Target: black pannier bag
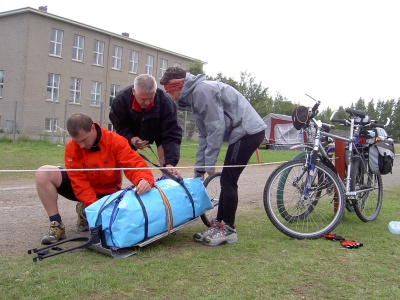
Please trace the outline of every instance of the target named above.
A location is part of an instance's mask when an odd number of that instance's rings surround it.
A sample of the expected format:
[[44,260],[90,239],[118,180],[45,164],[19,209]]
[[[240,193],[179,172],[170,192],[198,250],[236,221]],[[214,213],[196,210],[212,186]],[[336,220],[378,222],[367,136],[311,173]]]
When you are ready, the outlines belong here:
[[385,175],[392,172],[395,151],[394,150],[394,144],[390,142],[378,142],[370,146],[369,152],[369,164],[371,172],[375,174]]
[[292,122],[295,129],[299,130],[305,127],[306,124],[309,120],[309,108],[305,106],[299,105],[293,110],[292,115]]

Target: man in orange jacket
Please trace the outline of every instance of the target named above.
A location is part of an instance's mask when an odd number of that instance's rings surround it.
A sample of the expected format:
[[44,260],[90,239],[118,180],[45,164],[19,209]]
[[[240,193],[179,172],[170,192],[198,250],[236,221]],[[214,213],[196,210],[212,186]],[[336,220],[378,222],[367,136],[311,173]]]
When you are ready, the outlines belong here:
[[46,165],[39,168],[36,174],[36,183],[38,195],[49,217],[51,223],[49,231],[42,239],[42,244],[51,244],[65,238],[65,228],[58,210],[58,194],[70,200],[77,201],[78,226],[84,226],[83,222],[87,222],[84,213],[84,208],[104,196],[114,193],[122,188],[122,174],[120,170],[109,170],[120,168],[127,168],[136,170],[124,170],[124,174],[136,187],[137,194],[142,194],[151,190],[154,185],[154,176],[144,160],[136,151],[132,150],[127,140],[118,134],[103,128],[92,120],[90,116],[82,113],[77,113],[69,117],[67,121],[67,129],[71,137],[66,146],[64,156],[65,169],[55,166]]

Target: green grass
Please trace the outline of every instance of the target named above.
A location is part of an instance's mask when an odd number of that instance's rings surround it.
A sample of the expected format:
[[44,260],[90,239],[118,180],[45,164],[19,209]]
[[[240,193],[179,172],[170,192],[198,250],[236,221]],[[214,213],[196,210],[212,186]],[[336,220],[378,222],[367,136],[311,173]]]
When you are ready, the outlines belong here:
[[398,199],[399,189],[385,190],[385,200],[381,214],[375,222],[362,223],[354,213],[347,212],[335,233],[364,244],[362,248],[349,250],[341,247],[340,243],[324,239],[308,240],[295,240],[284,235],[272,226],[261,207],[239,212],[237,220],[239,244],[216,247],[207,247],[192,241],[191,234],[204,228],[200,221],[187,226],[173,234],[140,249],[136,255],[123,259],[114,259],[89,250],[82,250],[53,257],[34,263],[28,254],[17,257],[0,257],[1,270],[0,299],[160,299],[362,299],[396,299],[400,294],[398,266],[400,262],[400,237],[389,233],[387,226],[388,222],[397,219],[400,206]]
[[[237,215],[237,228],[239,240],[238,244],[215,247],[207,247],[192,241],[193,233],[205,229],[200,220],[185,227],[173,234],[139,249],[136,255],[123,259],[114,259],[87,249],[52,257],[36,263],[32,262],[32,255],[8,256],[0,257],[0,299],[202,299],[397,299],[400,295],[399,275],[400,251],[400,237],[389,232],[387,227],[390,220],[399,220],[400,202],[398,198],[400,188],[385,189],[382,210],[377,220],[367,223],[360,221],[354,213],[347,212],[334,232],[348,239],[358,241],[364,244],[362,248],[349,250],[341,247],[340,243],[324,239],[306,240],[291,239],[278,231],[269,221],[262,206],[239,211]],[[34,169],[43,164],[62,164],[63,147],[42,142],[23,142],[11,143],[0,139],[0,170]],[[262,162],[289,160],[295,152],[283,151],[259,150]],[[194,142],[185,142],[182,153],[182,164],[193,165]],[[14,175],[0,173],[8,179]],[[258,163],[254,155],[251,163]]]

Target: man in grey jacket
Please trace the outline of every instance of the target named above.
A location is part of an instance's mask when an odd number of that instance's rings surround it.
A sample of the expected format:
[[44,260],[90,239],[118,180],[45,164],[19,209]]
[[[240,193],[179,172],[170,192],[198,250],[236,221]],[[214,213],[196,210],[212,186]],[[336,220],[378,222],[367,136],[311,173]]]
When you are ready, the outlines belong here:
[[261,143],[265,135],[266,124],[244,96],[232,87],[221,82],[206,80],[204,75],[193,75],[178,67],[169,67],[160,81],[166,91],[178,104],[181,109],[191,110],[199,130],[199,146],[196,154],[195,177],[203,176],[206,171],[210,175],[215,172],[216,161],[223,142],[228,142],[229,146],[225,158],[221,179],[221,192],[216,220],[212,221],[212,226],[204,232],[194,234],[194,240],[212,246],[236,243],[238,239],[234,224],[238,201],[238,180],[253,153]]

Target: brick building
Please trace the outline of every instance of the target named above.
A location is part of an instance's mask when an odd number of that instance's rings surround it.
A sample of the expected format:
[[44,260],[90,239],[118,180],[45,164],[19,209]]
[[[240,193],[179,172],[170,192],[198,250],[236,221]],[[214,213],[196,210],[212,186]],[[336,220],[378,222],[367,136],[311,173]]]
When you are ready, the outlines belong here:
[[107,128],[112,128],[108,116],[110,103],[117,92],[133,82],[137,75],[145,73],[153,75],[158,81],[169,66],[180,66],[185,69],[196,59],[135,40],[130,38],[128,33],[117,34],[48,13],[46,7],[32,8],[29,7],[0,13],[0,132],[33,138],[46,137],[61,138],[65,141],[65,123],[68,116],[76,112],[88,113],[97,122]]

